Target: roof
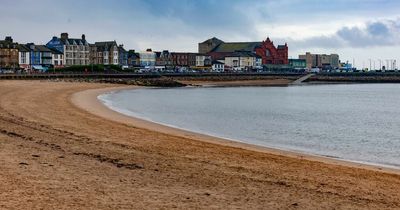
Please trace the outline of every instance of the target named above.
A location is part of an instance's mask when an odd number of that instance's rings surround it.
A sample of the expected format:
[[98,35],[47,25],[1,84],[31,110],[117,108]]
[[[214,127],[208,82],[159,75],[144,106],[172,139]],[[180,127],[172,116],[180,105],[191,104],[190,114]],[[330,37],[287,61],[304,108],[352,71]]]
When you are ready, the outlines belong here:
[[176,55],[189,55],[187,56],[192,55],[196,55],[199,53],[189,52],[172,52],[169,54]]
[[129,50],[128,53],[128,58],[133,58],[133,59],[141,57],[139,55],[139,53],[137,53],[133,50]]
[[47,47],[44,45],[35,45],[36,49],[41,52],[52,52],[52,50],[51,50]]
[[28,52],[31,50],[29,48],[24,45],[20,44],[18,46],[18,50],[21,52]]
[[81,39],[67,39],[65,40],[61,39],[61,40],[64,44],[68,44],[67,43],[71,45],[85,45],[89,43],[85,40]]
[[94,44],[97,48],[98,51],[110,51],[111,47],[117,46],[117,45],[116,41],[106,41],[104,42],[95,42],[95,44]]
[[201,43],[204,43],[202,44],[207,43],[223,43],[223,41],[215,37],[214,37],[212,38],[211,38]]
[[120,45],[121,46],[118,46],[119,51],[122,52],[126,53],[127,52],[124,47]]
[[[52,49],[51,49],[44,45],[36,45],[32,43],[27,43],[29,44],[21,45],[20,48],[22,49],[26,52],[34,51],[37,52],[52,52]],[[31,50],[31,46],[34,46],[33,50],[32,48]]]
[[285,49],[287,47],[284,45],[278,45],[277,49]]
[[256,54],[248,51],[237,51],[232,53],[231,53],[225,56],[226,57],[255,57],[259,58],[261,57]]
[[215,64],[225,64],[219,61],[215,60],[213,61],[212,62],[213,66]]
[[0,48],[5,48],[10,49],[15,48],[13,49],[18,48],[18,44],[16,43],[11,42],[4,40],[0,40]]
[[210,56],[204,53],[197,53],[196,56]]
[[252,52],[256,50],[254,49],[260,46],[261,46],[261,42],[233,42],[229,43],[222,43],[212,50],[214,52],[227,52],[244,51],[248,51]]
[[50,48],[49,48],[52,52],[54,54],[64,54],[62,52],[56,49]]

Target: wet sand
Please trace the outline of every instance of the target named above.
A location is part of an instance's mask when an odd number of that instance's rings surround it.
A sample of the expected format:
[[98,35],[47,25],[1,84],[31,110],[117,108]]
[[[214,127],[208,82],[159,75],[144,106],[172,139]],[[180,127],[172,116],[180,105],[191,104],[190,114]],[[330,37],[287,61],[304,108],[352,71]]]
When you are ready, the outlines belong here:
[[291,79],[258,79],[256,80],[244,80],[224,81],[214,81],[204,80],[206,81],[198,80],[188,80],[178,81],[180,82],[187,85],[200,86],[207,86],[228,87],[249,86],[287,86],[292,82],[295,80]]
[[366,166],[327,159],[251,146],[172,129],[124,116],[110,110],[97,101],[95,96],[101,92],[114,90],[117,85],[77,83],[27,81],[0,81],[0,209],[169,209],[173,208],[184,209],[400,209],[400,175],[395,171]]

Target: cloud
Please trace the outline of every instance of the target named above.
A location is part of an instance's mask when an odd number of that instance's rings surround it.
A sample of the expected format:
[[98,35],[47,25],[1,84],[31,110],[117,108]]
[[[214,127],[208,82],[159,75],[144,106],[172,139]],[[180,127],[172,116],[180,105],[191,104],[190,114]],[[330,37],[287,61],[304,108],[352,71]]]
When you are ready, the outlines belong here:
[[399,23],[400,19],[393,20],[384,20],[380,21],[368,22],[362,26],[347,27],[343,27],[336,31],[334,34],[326,36],[316,36],[308,38],[301,40],[297,40],[289,39],[292,47],[300,49],[305,48],[324,48],[333,49],[353,47],[354,48],[362,48],[373,47],[382,46],[380,47],[389,46],[396,46],[400,45],[400,25]]

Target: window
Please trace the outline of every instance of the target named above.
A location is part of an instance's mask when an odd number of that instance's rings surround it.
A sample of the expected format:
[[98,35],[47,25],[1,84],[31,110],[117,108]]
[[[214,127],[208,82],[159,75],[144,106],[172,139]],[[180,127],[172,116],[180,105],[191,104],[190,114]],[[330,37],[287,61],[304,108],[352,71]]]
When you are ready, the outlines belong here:
[[238,65],[239,61],[237,60],[233,60],[233,67],[238,67]]
[[266,49],[266,53],[265,53],[267,57],[271,56],[270,50],[268,49]]

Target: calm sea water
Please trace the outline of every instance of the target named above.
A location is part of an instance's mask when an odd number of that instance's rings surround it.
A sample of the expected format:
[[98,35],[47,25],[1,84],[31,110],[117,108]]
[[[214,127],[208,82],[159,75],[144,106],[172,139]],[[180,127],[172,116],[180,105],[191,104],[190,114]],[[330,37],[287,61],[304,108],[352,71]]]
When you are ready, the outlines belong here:
[[204,88],[143,89],[133,90],[126,90],[98,96],[104,103],[111,108],[121,113],[188,130],[243,142],[269,147],[314,154],[359,162],[400,168],[400,84],[363,84],[361,85],[329,85],[307,86],[277,87]]

